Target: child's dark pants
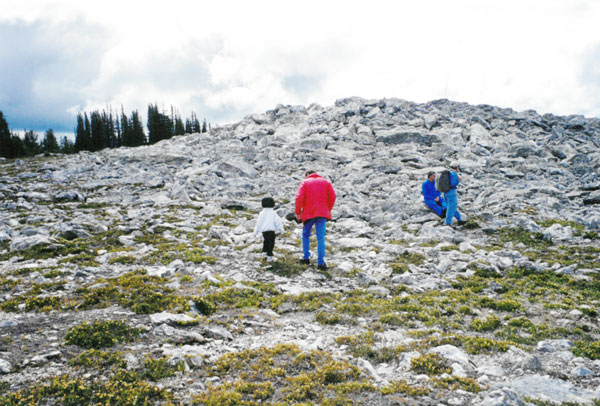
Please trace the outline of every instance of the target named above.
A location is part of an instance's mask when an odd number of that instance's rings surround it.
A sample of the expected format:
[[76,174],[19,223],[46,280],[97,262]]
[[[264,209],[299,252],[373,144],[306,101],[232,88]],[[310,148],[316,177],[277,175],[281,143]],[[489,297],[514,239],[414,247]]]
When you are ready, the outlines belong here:
[[275,232],[273,231],[267,231],[262,233],[264,239],[262,252],[266,253],[267,256],[273,256],[273,251],[275,243]]

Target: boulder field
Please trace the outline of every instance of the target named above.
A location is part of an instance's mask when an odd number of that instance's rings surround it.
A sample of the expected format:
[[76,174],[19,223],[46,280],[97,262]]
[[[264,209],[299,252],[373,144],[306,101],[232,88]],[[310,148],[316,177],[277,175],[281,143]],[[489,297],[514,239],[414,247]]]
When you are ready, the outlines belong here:
[[[282,106],[203,133],[180,136],[148,146],[0,161],[0,405],[40,404],[361,405],[497,405],[597,404],[600,397],[600,120],[575,116],[559,116],[441,100],[420,104],[397,99],[369,100],[349,97],[329,106]],[[327,271],[301,264],[301,226],[292,221],[296,189],[309,168],[330,180],[339,196],[327,228]],[[458,207],[466,224],[448,227],[422,203],[421,185],[429,171],[441,172],[452,161],[459,162],[462,181],[458,189]],[[265,262],[260,255],[262,240],[252,233],[263,196],[273,196],[286,231],[275,240],[275,262]]]

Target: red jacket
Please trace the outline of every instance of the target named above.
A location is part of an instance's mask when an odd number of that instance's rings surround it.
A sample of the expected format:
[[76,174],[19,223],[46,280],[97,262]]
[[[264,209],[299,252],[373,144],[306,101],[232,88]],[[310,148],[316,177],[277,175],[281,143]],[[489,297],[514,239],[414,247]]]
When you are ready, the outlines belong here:
[[331,211],[334,205],[336,198],[335,192],[330,182],[317,174],[313,173],[305,178],[300,185],[298,189],[295,201],[295,211],[296,215],[302,215],[302,222],[316,217],[324,217],[331,220]]

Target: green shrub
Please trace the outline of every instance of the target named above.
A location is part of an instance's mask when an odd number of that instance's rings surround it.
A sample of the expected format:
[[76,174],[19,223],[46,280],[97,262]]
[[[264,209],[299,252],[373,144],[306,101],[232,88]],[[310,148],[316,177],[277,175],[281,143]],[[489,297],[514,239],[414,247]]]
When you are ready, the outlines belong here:
[[127,365],[120,352],[106,352],[94,349],[90,349],[83,352],[71,360],[70,364],[74,366],[82,366],[88,368],[93,368],[100,369],[113,366],[117,368],[126,368]]
[[530,328],[534,327],[534,324],[528,318],[524,317],[520,317],[511,319],[507,324],[512,327],[525,328]]
[[[154,236],[152,237],[135,239],[137,240],[135,241],[153,244],[158,250],[141,259],[143,262],[152,263],[161,263],[165,266],[175,260],[180,259],[185,262],[215,264],[218,260],[213,257],[205,255],[205,251],[199,248],[191,247],[185,244],[170,242],[159,236]],[[211,245],[206,242],[205,245]]]
[[257,383],[243,382],[239,382],[236,386],[236,391],[242,394],[247,394],[250,398],[258,400],[265,400],[271,397],[275,392],[272,382]]
[[316,321],[321,324],[330,325],[337,324],[341,322],[342,321],[342,317],[337,313],[320,312],[315,315],[315,321]]
[[484,319],[474,319],[470,327],[474,330],[479,332],[490,331],[496,330],[502,324],[496,315],[491,315]]
[[213,313],[216,309],[214,305],[210,302],[202,298],[194,298],[194,303],[198,312],[199,312],[204,315],[209,315]]
[[243,282],[244,287],[230,287],[226,285],[218,291],[195,299],[196,306],[200,306],[199,311],[205,314],[209,314],[217,308],[245,308],[249,307],[254,308],[271,308],[271,298],[281,294],[273,283]]
[[598,317],[598,311],[594,309],[585,307],[581,307],[579,310],[587,316],[593,318]]
[[452,390],[452,391],[461,390],[467,391],[473,393],[478,393],[484,389],[472,378],[467,378],[459,377],[451,376],[453,377],[441,378],[437,378],[433,381],[435,386]]
[[205,393],[195,396],[192,403],[193,405],[212,406],[244,406],[249,404],[244,401],[241,394],[227,388],[223,384],[223,387],[216,388],[210,387],[208,389]]
[[266,264],[270,266],[268,266],[267,271],[275,273],[280,276],[291,277],[299,275],[303,273],[307,269],[307,265],[301,264],[296,257],[289,253],[285,252],[284,255],[280,256],[277,260]]
[[392,269],[392,274],[400,274],[409,271],[409,264],[413,264],[417,266],[423,264],[426,258],[422,255],[417,253],[411,253],[408,251],[404,251],[401,255],[397,256],[393,262],[389,264]]
[[[0,306],[3,311],[10,312],[15,312],[19,310],[20,305],[24,305],[25,311],[34,311],[47,312],[53,310],[58,310],[64,308],[69,308],[73,306],[66,298],[52,295],[55,292],[63,289],[64,282],[32,284],[26,292],[22,294],[16,295],[11,299],[5,301]],[[4,286],[11,286],[10,283]]]
[[63,276],[69,274],[69,272],[61,271],[55,269],[45,273],[43,276],[46,278],[51,279],[59,276]]
[[170,364],[168,359],[165,357],[159,359],[155,359],[149,358],[145,360],[145,371],[140,375],[144,378],[149,379],[153,381],[157,381],[161,379],[169,377],[174,376],[176,372],[184,372],[185,368],[184,361],[177,362],[176,364]]
[[574,349],[573,350],[573,354],[580,357],[585,357],[594,360],[600,359],[600,341],[589,342],[583,341],[577,341]]
[[83,348],[92,349],[111,347],[115,345],[119,342],[131,342],[144,330],[130,327],[124,321],[95,321],[90,324],[85,322],[69,330],[65,337],[65,343],[69,345],[76,345]]
[[136,262],[137,258],[133,256],[119,256],[121,257],[116,257],[109,260],[108,263],[112,265],[113,264],[121,264],[125,265],[128,264],[132,264]]
[[97,405],[124,406],[141,406],[154,404],[158,401],[168,401],[173,397],[167,390],[158,388],[140,379],[135,372],[120,370],[107,381],[101,381],[87,382],[79,378],[75,378],[65,375],[52,378],[48,384],[39,385],[24,389],[4,395],[0,395],[0,404],[8,406],[41,406],[48,405],[81,406],[86,405],[93,406]]
[[475,354],[501,352],[506,352],[510,346],[515,344],[513,342],[505,341],[500,341],[487,338],[483,337],[474,337],[462,336],[463,346],[466,352],[470,354]]
[[478,267],[475,271],[475,276],[482,278],[500,278],[503,276],[492,268],[486,268]]
[[404,351],[404,348],[400,347],[393,348],[391,347],[378,347],[374,344],[377,340],[373,331],[354,336],[343,336],[336,338],[336,343],[340,345],[347,345],[352,355],[356,358],[367,358],[373,362],[378,363],[388,362],[396,358],[398,354]]
[[420,396],[429,394],[429,389],[425,388],[416,387],[409,385],[404,379],[399,381],[393,381],[388,385],[381,388],[381,392],[383,395],[387,395],[399,393],[406,394],[412,396]]
[[522,228],[503,228],[496,231],[496,235],[498,236],[501,243],[511,242],[515,244],[521,243],[530,248],[544,249],[552,245],[551,241],[545,239],[543,233],[539,232],[530,232]]
[[510,299],[498,300],[493,299],[488,297],[483,297],[479,300],[482,307],[489,308],[495,310],[508,312],[512,312],[520,309],[521,305],[515,300]]
[[40,311],[45,312],[55,309],[60,309],[63,303],[63,299],[57,296],[39,296],[35,297],[31,297],[26,300],[26,311],[32,311],[36,310]]
[[170,281],[166,278],[148,275],[144,269],[139,269],[115,278],[101,279],[93,284],[104,283],[107,285],[92,289],[87,285],[77,291],[82,302],[81,308],[85,309],[96,308],[101,308],[116,304],[129,308],[138,314],[149,314],[164,311],[187,311],[189,307],[188,302],[189,298],[175,294],[173,289],[166,286]]
[[[332,399],[332,393],[338,394],[337,399],[342,399],[343,394],[361,389],[371,392],[376,390],[367,379],[360,379],[362,375],[359,368],[346,361],[334,360],[330,354],[320,351],[302,352],[296,344],[279,344],[271,348],[261,348],[225,354],[215,362],[213,371],[228,381],[217,387],[209,387],[205,393],[194,398],[193,404],[216,406],[225,405],[241,405],[246,406],[262,404],[273,405],[300,405],[325,404],[326,399]],[[273,403],[269,402],[270,398],[279,395],[281,400]]]
[[468,219],[464,225],[463,226],[464,229],[470,230],[477,229],[481,228],[481,227],[478,222],[473,219]]
[[445,360],[439,355],[435,353],[430,353],[428,354],[423,354],[412,359],[411,362],[411,369],[418,373],[423,373],[431,376],[434,375],[440,375],[444,373],[451,373],[451,369],[447,365]]

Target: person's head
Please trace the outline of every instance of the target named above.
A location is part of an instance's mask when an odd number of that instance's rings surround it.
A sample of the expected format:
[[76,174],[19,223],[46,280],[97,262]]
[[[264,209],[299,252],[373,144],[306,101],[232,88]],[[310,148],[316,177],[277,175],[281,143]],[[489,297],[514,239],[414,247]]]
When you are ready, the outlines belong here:
[[450,165],[450,169],[451,169],[457,172],[459,171],[459,165],[457,161],[452,161]]
[[313,170],[307,170],[305,173],[305,177],[307,177],[311,175],[311,174],[315,174],[316,172]]
[[267,197],[263,198],[261,203],[263,208],[274,208],[275,203],[273,198],[271,197]]
[[428,172],[427,176],[428,180],[432,182],[434,181],[436,176],[435,173],[436,172],[431,171],[429,172]]

